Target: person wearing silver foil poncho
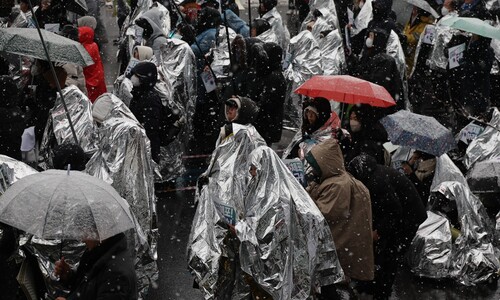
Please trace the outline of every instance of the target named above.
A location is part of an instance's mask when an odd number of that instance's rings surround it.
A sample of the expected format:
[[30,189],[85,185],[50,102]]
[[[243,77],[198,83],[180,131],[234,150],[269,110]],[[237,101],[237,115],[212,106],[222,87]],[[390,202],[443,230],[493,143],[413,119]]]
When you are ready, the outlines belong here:
[[[257,114],[256,105],[245,97],[234,97],[226,101],[226,118],[230,123],[223,127],[208,169],[200,178],[197,196],[198,206],[193,222],[188,244],[188,265],[206,299],[247,299],[253,296],[262,299],[307,299],[313,296],[313,288],[334,283],[343,280],[343,273],[337,261],[334,244],[322,216],[300,185],[272,151],[252,125],[248,124]],[[252,179],[249,171],[252,164],[251,172],[256,176]]]

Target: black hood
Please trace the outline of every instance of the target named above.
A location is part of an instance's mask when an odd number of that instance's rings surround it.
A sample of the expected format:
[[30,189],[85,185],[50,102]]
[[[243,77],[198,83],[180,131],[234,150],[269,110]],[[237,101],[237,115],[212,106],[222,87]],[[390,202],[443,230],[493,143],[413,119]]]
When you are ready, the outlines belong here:
[[0,107],[7,108],[13,107],[17,105],[18,93],[18,89],[13,79],[9,76],[3,75],[5,76],[0,76]]
[[377,162],[375,158],[367,154],[360,154],[354,158],[350,161],[347,167],[348,171],[356,178],[364,183],[365,183],[369,180],[371,176],[375,171],[377,167]]
[[267,54],[268,58],[268,63],[269,69],[271,72],[277,70],[281,70],[282,66],[282,56],[283,50],[278,44],[270,42],[264,44],[264,48]]
[[248,62],[250,67],[253,68],[258,75],[264,75],[269,73],[269,58],[263,43],[254,43],[250,48],[248,55]]
[[387,19],[389,16],[392,10],[392,6],[393,2],[392,0],[376,0],[372,2],[373,12],[373,19],[378,20]]
[[131,73],[132,75],[136,75],[140,80],[140,84],[141,84],[139,88],[144,89],[150,89],[154,87],[156,85],[157,81],[157,69],[155,64],[151,62],[140,62],[132,69]]
[[[324,98],[319,97],[304,103],[304,117],[303,126],[302,130],[303,134],[311,134],[320,128],[328,121],[331,116],[332,111],[331,110],[331,106],[330,101]],[[305,112],[309,107],[314,109],[317,113],[317,121],[313,124],[309,124],[305,116]]]
[[374,55],[380,53],[384,53],[386,52],[387,44],[389,36],[389,32],[385,29],[376,27],[377,28],[370,29],[368,33],[372,31],[375,35],[373,45],[373,47],[369,49],[369,55]]
[[246,97],[238,96],[239,97],[229,99],[226,101],[226,105],[235,105],[238,109],[237,117],[232,122],[244,125],[253,124],[259,112],[259,108],[255,102],[250,99]]
[[214,28],[218,28],[221,23],[221,16],[220,12],[216,9],[209,7],[205,7],[199,12],[196,25],[197,33],[200,34],[209,29]]

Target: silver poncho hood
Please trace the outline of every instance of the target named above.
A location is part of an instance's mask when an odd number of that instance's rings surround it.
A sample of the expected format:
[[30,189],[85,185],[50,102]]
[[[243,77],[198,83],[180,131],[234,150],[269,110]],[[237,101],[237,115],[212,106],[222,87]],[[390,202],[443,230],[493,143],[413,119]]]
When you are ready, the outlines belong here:
[[464,162],[465,166],[469,169],[477,162],[500,157],[500,112],[497,108],[493,108],[493,112],[491,120],[489,123],[492,126],[486,126],[484,131],[475,139],[470,143],[467,149],[466,154],[464,158]]

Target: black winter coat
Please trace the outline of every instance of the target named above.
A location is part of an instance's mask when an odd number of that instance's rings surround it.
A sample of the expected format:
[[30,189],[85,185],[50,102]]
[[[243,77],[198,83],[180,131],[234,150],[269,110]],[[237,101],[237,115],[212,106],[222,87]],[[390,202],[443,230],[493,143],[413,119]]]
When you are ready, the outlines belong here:
[[21,152],[20,147],[21,147],[22,135],[26,126],[26,121],[23,113],[19,107],[12,107],[8,108],[0,107],[0,114],[2,117],[0,120],[0,141],[0,154],[6,155],[13,158],[17,160],[22,160]]
[[155,162],[159,163],[159,159],[161,140],[161,126],[162,110],[163,108],[160,96],[158,94],[153,88],[142,89],[139,87],[133,89],[132,93],[133,97],[130,104],[130,109],[137,119],[145,129],[147,135],[150,141],[151,146],[152,158]]
[[426,211],[416,189],[411,181],[403,174],[392,168],[377,164],[374,158],[368,155],[360,155],[353,160],[349,165],[349,171],[369,189],[372,203],[372,207],[373,229],[377,231],[381,239],[391,248],[397,248],[402,252],[408,248],[420,224],[426,220],[427,216]]
[[134,260],[127,248],[127,241],[125,235],[121,233],[106,240],[99,246],[90,251],[85,251],[80,261],[80,264],[74,278],[72,291],[67,300],[130,300],[137,299],[136,277],[134,266]]

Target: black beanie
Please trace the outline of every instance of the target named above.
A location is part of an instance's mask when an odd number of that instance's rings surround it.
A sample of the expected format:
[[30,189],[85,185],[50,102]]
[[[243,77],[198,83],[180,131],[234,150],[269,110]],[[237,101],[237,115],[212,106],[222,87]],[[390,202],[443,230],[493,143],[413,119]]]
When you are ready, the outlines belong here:
[[153,88],[157,82],[157,78],[158,74],[156,65],[154,63],[150,62],[139,62],[131,71],[131,75],[136,75],[140,80],[141,88]]

